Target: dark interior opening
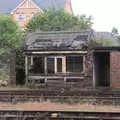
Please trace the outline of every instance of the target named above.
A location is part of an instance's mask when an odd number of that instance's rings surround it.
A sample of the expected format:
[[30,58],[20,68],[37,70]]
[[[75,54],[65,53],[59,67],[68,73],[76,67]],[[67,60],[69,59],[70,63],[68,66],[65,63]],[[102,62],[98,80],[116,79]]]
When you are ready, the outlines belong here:
[[97,87],[109,87],[110,85],[110,53],[108,52],[95,52],[94,55],[94,67],[95,71],[94,69],[95,73],[95,82]]
[[32,73],[44,73],[44,57],[34,57],[33,60],[34,65],[32,67]]
[[57,72],[62,72],[62,58],[57,58]]
[[54,61],[55,63],[54,58],[47,58],[47,73],[54,73],[55,72],[54,69]]
[[66,59],[66,66],[67,68],[66,67],[67,72],[82,72],[83,70],[83,56],[67,56]]

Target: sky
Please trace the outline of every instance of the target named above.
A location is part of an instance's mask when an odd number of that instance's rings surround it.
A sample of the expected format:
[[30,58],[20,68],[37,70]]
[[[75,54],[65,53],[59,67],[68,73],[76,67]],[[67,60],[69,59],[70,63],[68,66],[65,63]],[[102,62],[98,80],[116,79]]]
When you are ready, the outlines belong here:
[[75,15],[79,15],[86,14],[88,16],[92,16],[93,18],[94,26],[93,24],[93,29],[97,31],[106,31],[111,32],[112,28],[114,27],[118,29],[118,30],[120,34],[120,0],[71,0],[72,4],[73,11]]

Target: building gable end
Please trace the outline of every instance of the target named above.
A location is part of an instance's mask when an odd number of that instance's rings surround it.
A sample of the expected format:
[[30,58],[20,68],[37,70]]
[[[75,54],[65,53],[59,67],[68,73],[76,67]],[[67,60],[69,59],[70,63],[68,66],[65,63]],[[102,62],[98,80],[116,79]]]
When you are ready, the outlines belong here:
[[36,8],[41,11],[43,10],[41,9],[37,6],[35,2],[32,1],[34,0],[23,0],[16,8],[11,11],[11,14],[19,8]]

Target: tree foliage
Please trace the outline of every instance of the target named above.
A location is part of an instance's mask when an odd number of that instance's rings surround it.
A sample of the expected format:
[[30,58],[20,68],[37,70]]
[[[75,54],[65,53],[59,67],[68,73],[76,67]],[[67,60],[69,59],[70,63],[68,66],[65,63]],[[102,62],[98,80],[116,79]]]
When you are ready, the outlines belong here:
[[118,43],[119,46],[120,44],[120,36],[119,32],[117,28],[113,27],[112,30],[112,34],[115,36]]
[[112,29],[112,34],[116,35],[120,34],[118,32],[118,29],[114,27]]
[[107,38],[103,37],[96,37],[95,40],[95,42],[101,44],[103,46],[117,46],[118,45],[117,41]]
[[31,32],[36,31],[52,31],[69,30],[78,30],[91,28],[92,24],[93,24],[92,22],[92,18],[91,16],[87,17],[86,15],[76,16],[71,15],[66,13],[62,10],[59,10],[57,11],[53,9],[47,9],[49,10],[44,10],[42,13],[38,14],[32,18],[29,22],[27,26],[27,31]]
[[[12,75],[13,74],[14,74],[13,70],[15,65],[15,56],[12,56],[13,53],[15,53],[15,49],[21,49],[19,48],[23,39],[23,35],[21,31],[19,29],[16,23],[12,18],[12,17],[6,14],[7,15],[1,14],[0,17],[0,53],[4,53],[2,54],[0,54],[0,75],[1,75],[0,79],[2,80],[6,80],[7,76],[9,76],[8,78],[10,79]],[[16,66],[19,66],[18,62]],[[14,65],[12,64],[14,61]],[[21,61],[22,60],[18,61],[21,62]],[[17,70],[16,73],[18,73]]]
[[22,33],[18,30],[18,26],[17,25],[12,19],[9,15],[5,15],[1,14],[0,17],[0,44],[1,42],[0,47],[3,48],[7,48],[5,47],[10,48],[14,48],[18,47],[22,38]]
[[25,83],[24,79],[25,81],[25,55],[23,54],[24,50],[24,49],[25,48],[21,47],[17,49],[16,50],[16,81],[17,79],[16,84],[24,84]]

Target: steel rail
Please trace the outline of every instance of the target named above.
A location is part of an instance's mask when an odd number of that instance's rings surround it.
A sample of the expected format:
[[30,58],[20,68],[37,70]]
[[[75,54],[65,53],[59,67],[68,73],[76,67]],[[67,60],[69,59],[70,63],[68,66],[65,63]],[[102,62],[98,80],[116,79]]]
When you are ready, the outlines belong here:
[[82,119],[89,120],[120,120],[120,112],[104,112],[88,111],[46,111],[30,110],[0,110],[0,119],[3,120],[54,120],[52,119],[57,120],[84,120]]
[[0,102],[10,102],[31,100],[31,99],[34,100],[39,101],[41,99],[53,99],[51,100],[58,99],[63,99],[61,100],[68,99],[72,99],[77,100],[77,99],[83,102],[83,101],[90,102],[90,101],[93,102],[100,102],[100,100],[106,101],[104,102],[106,103],[110,101],[114,101],[114,104],[120,103],[119,100],[120,102],[120,91],[117,90],[111,91],[112,90],[108,91],[109,90],[105,91],[106,90],[102,91],[94,90],[88,91],[90,90],[86,91],[82,90],[75,91],[77,90],[71,91],[65,91],[49,90],[0,90]]

